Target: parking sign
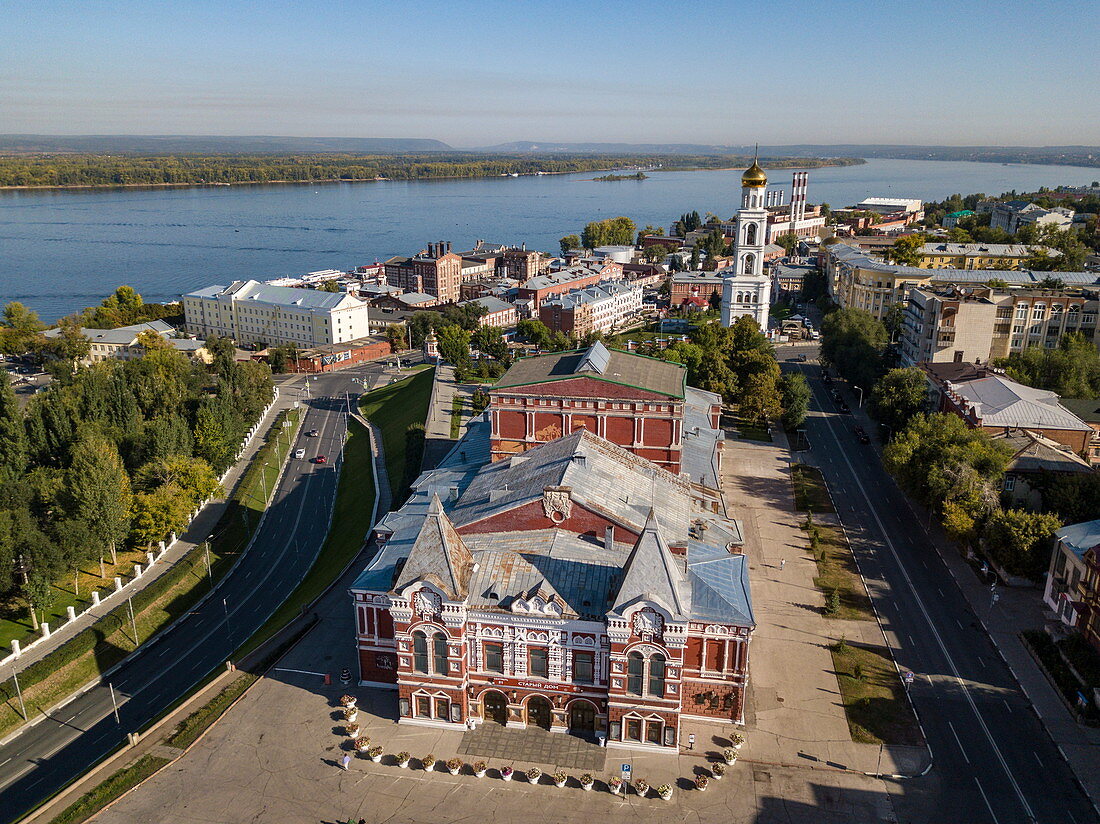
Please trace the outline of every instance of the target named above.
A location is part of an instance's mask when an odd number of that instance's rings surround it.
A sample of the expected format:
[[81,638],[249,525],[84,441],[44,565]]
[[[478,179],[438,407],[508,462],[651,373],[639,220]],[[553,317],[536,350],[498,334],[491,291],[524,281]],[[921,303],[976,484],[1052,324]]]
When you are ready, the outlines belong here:
[[621,779],[625,782],[629,781],[631,777],[631,771],[632,769],[630,763],[621,763]]

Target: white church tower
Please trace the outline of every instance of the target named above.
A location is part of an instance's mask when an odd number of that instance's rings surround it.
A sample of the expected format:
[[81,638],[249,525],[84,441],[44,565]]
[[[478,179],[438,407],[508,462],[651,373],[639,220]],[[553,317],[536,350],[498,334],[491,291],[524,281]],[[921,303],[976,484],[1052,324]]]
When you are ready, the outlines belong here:
[[742,314],[752,316],[763,331],[767,332],[771,281],[763,272],[764,255],[767,233],[767,212],[766,208],[767,176],[755,158],[753,164],[742,174],[742,192],[741,205],[736,217],[737,234],[734,246],[734,265],[720,273],[724,279],[721,306],[721,324],[729,328]]

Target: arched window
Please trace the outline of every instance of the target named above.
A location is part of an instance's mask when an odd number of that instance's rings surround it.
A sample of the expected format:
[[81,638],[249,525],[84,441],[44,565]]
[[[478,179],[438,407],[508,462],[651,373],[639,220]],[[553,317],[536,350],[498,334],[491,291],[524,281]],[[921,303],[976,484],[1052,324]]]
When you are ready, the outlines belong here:
[[653,656],[650,660],[650,665],[648,687],[649,695],[656,697],[664,697],[665,689],[666,660],[664,656],[658,653]]
[[645,664],[643,656],[637,652],[631,652],[628,657],[628,668],[627,691],[628,694],[641,696],[643,693],[644,668]]
[[442,675],[446,675],[448,671],[448,655],[447,638],[442,632],[433,635],[433,668],[436,674]]
[[745,256],[743,267],[743,273],[749,275],[753,274],[754,261],[755,261],[754,255],[750,254]]
[[415,672],[427,674],[428,670],[428,662],[427,639],[426,635],[420,631],[413,631],[413,668]]
[[757,244],[757,225],[754,223],[749,223],[746,228],[745,241],[746,245],[753,246]]

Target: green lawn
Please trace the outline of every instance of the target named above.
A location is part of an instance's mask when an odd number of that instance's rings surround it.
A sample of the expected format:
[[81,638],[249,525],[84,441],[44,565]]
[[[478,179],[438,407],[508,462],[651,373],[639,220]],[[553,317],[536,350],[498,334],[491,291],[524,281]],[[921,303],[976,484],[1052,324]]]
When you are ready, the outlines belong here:
[[197,740],[200,735],[219,718],[248,687],[258,679],[259,675],[252,673],[245,673],[232,682],[209,701],[186,718],[169,738],[163,742],[167,745],[181,749],[185,749]]
[[369,435],[365,427],[353,419],[349,421],[348,437],[342,463],[331,528],[316,561],[301,582],[268,620],[236,653],[237,658],[256,647],[299,614],[302,608],[325,590],[362,548],[371,528],[370,517],[375,493]]
[[830,649],[852,740],[858,743],[897,745],[921,745],[923,741],[917,721],[912,711],[896,668],[885,648],[841,643],[832,645]]
[[810,509],[815,512],[830,512],[834,511],[822,474],[817,468],[801,464],[793,464],[791,470],[792,483],[794,490],[796,510],[803,511]]
[[813,582],[828,598],[833,591],[837,593],[837,609],[832,613],[825,611],[828,617],[846,620],[874,620],[874,614],[870,600],[856,566],[851,549],[842,531],[832,526],[816,524],[809,528],[816,531],[818,536],[818,547],[815,559],[819,571]]
[[87,820],[112,801],[116,799],[171,762],[167,759],[146,755],[131,765],[118,771],[83,796],[52,820],[51,824],[78,824]]
[[423,424],[427,416],[435,370],[423,370],[403,380],[375,390],[363,396],[360,402],[360,409],[363,415],[378,427],[382,436],[382,443],[394,506],[401,503],[411,483],[419,472],[422,442],[409,444],[408,427],[412,424]]
[[453,398],[450,422],[450,438],[454,440],[458,439],[461,431],[463,411],[464,407],[462,396],[457,395]]
[[[281,462],[293,440],[294,426],[286,433],[280,425],[284,415],[296,426],[300,415],[295,409],[281,415],[235,492],[210,541],[208,573],[207,555],[201,547],[195,547],[155,581],[132,597],[134,620],[132,625],[125,603],[21,673],[19,679],[28,713],[49,708],[131,653],[139,645],[189,610],[218,580],[227,573],[245,547],[262,513],[265,483],[269,495]],[[23,723],[11,679],[0,683],[0,737]],[[260,471],[265,461],[269,464],[264,475]],[[137,640],[134,635],[133,624],[137,627]]]

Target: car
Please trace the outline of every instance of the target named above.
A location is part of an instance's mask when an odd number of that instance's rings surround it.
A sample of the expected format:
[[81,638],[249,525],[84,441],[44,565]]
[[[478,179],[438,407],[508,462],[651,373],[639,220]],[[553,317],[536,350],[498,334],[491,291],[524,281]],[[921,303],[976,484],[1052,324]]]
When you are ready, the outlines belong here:
[[327,457],[324,455],[317,455],[313,460],[314,463],[319,464],[323,464],[327,463]]
[[803,353],[804,354],[799,354],[797,357],[797,361],[802,362],[806,362],[808,361],[808,357],[807,355]]
[[319,430],[315,429],[312,429],[308,431],[307,436],[310,437],[318,437],[319,435]]
[[838,402],[839,411],[843,414],[851,414],[850,409],[847,404],[847,403],[842,400]]
[[299,449],[295,450],[294,457],[297,459],[303,459],[305,456],[305,449]]
[[869,436],[861,426],[855,426],[852,431],[855,435],[861,444],[869,444],[870,440]]

